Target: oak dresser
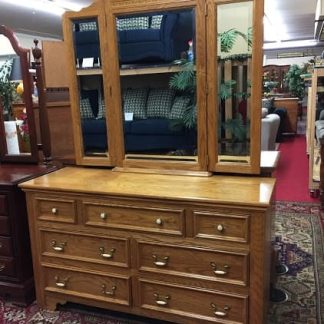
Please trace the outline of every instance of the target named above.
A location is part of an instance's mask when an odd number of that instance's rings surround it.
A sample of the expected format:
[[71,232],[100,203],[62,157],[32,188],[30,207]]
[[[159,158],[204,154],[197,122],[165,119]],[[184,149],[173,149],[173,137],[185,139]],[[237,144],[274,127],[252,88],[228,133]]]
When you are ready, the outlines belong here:
[[116,171],[75,167],[68,167],[21,184],[27,196],[28,210],[38,306],[54,310],[57,304],[69,301],[180,323],[262,323],[266,314],[269,283],[271,220],[271,199],[275,180],[271,178],[228,176],[197,177],[176,175],[125,173]]

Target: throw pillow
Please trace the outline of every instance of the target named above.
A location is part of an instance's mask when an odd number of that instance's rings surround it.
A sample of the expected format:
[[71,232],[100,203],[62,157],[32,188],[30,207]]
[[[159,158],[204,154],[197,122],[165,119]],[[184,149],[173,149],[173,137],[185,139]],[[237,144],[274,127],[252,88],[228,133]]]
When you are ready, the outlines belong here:
[[147,29],[149,26],[149,17],[143,16],[141,17],[119,18],[118,18],[116,23],[117,25],[117,30],[134,30]]
[[147,103],[147,117],[154,118],[168,118],[169,116],[172,105],[173,100],[175,95],[175,91],[172,89],[151,89],[148,96]]
[[175,97],[171,110],[169,117],[169,119],[182,119],[185,111],[190,101],[190,97],[184,96],[177,96],[179,97]]
[[9,59],[5,61],[4,64],[1,65],[0,70],[0,81],[5,82],[9,80],[10,78],[11,73],[13,64],[13,59]]
[[82,98],[84,99],[80,99],[80,115],[82,119],[87,119],[94,118],[93,112],[91,106],[89,99],[90,98]]
[[124,113],[133,113],[133,117],[136,119],[146,119],[146,106],[148,90],[147,88],[140,88],[136,89],[126,89],[124,93],[123,94],[124,102],[123,109]]
[[101,102],[99,102],[99,107],[98,111],[97,118],[98,119],[106,118],[106,109],[105,102],[102,98]]
[[154,15],[151,17],[151,21],[150,28],[155,29],[161,29],[161,25],[163,17],[163,15]]
[[91,21],[87,22],[80,22],[79,25],[79,30],[80,32],[89,31],[96,31],[97,29],[97,25],[96,21]]

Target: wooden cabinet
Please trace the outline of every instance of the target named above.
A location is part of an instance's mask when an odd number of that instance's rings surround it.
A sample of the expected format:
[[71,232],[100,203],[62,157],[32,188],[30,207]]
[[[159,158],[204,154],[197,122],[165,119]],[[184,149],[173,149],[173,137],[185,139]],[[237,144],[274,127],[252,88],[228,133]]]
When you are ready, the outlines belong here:
[[31,165],[7,164],[0,165],[0,296],[7,298],[9,300],[19,304],[28,304],[34,301],[35,295],[30,245],[25,196],[21,189],[18,188],[18,184],[29,179],[54,170],[53,168],[47,168],[43,166]]
[[[228,1],[224,3],[215,0],[173,1],[158,0],[142,1],[99,0],[79,12],[67,12],[63,19],[64,35],[67,51],[72,116],[76,161],[78,165],[105,166],[127,169],[153,169],[174,170],[205,173],[210,172],[251,173],[258,174],[260,170],[260,145],[262,53],[262,23],[263,1]],[[232,47],[225,41],[227,33],[232,30],[237,32]]]
[[283,132],[288,133],[297,133],[297,123],[300,109],[299,108],[299,98],[275,98],[274,103],[274,107],[279,108],[283,108],[286,110],[287,114],[285,120],[285,122],[283,128]]
[[271,212],[270,204],[274,185],[272,178],[226,176],[198,177],[117,172],[100,169],[75,168],[63,169],[27,182],[21,185],[27,195],[29,220],[36,282],[37,302],[40,307],[54,309],[56,304],[70,301],[180,323],[264,323],[267,310],[269,279]]

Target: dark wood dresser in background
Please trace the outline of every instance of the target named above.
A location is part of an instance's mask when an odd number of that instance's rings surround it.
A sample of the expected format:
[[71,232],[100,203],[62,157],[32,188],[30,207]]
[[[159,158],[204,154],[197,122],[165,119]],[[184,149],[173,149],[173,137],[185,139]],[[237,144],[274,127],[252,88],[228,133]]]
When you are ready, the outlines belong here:
[[50,172],[56,169],[54,166],[48,167],[41,165],[15,164],[1,164],[0,167],[0,297],[3,297],[18,304],[28,304],[34,300],[35,296],[32,262],[30,245],[25,196],[22,190],[18,188],[18,184],[25,181]]

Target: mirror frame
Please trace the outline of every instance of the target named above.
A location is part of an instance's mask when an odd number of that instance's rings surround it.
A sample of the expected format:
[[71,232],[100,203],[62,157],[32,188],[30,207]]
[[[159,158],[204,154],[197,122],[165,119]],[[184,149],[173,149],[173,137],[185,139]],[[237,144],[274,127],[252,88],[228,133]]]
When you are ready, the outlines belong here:
[[19,44],[19,42],[13,31],[4,25],[0,25],[0,35],[4,36],[9,40],[12,47],[15,52],[20,59],[22,79],[24,89],[23,96],[28,122],[30,145],[31,150],[30,154],[25,154],[9,155],[7,152],[7,146],[5,138],[4,122],[3,113],[2,114],[3,107],[0,99],[0,138],[1,136],[0,145],[0,162],[11,162],[34,163],[38,162],[38,158],[37,141],[35,123],[33,108],[32,93],[32,80],[31,75],[29,71],[29,58],[30,53],[29,49],[22,48]]

